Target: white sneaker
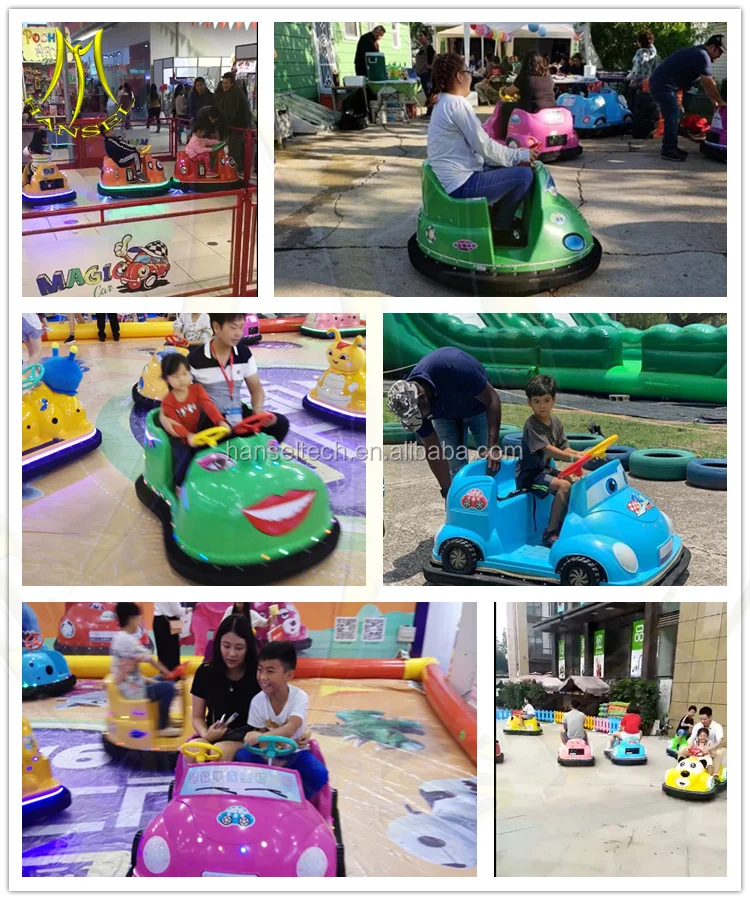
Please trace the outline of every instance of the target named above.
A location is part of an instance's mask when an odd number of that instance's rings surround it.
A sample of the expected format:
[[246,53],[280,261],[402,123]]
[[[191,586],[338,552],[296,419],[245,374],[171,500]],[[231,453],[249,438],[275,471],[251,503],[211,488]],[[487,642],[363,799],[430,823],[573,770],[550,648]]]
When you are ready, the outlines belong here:
[[169,727],[159,731],[158,734],[161,737],[168,738],[172,738],[179,737],[182,733],[181,729],[173,727]]

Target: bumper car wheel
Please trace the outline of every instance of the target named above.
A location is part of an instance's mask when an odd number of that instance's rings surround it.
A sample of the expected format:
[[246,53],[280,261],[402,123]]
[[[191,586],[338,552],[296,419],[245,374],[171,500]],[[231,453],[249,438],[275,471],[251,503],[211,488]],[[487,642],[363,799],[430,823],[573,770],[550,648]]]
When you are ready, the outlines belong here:
[[580,556],[575,556],[566,559],[559,571],[561,585],[570,586],[597,586],[606,580],[598,564],[586,557]]
[[345,855],[343,841],[341,831],[340,819],[338,807],[338,790],[332,789],[332,809],[331,811],[333,822],[334,837],[336,842],[336,877],[346,877],[345,862]]
[[450,573],[464,575],[471,575],[475,572],[479,556],[476,547],[468,540],[461,538],[451,538],[441,547],[441,555],[444,569]]
[[137,831],[134,837],[131,849],[131,864],[126,877],[132,877],[137,861],[137,853],[140,842],[144,832],[142,828],[141,830]]

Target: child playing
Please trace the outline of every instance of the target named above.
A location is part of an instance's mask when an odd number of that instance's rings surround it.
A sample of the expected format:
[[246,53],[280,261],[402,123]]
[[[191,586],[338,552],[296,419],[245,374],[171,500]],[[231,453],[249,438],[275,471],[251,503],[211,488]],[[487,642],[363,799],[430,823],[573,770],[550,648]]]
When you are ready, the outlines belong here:
[[612,734],[608,749],[612,749],[616,739],[623,740],[631,740],[635,739],[640,742],[642,735],[642,723],[639,708],[635,703],[628,706],[626,714],[622,718],[620,724],[620,729]]
[[697,707],[691,704],[688,708],[687,712],[681,719],[677,727],[677,734],[682,734],[687,735],[691,734],[695,724],[694,717],[697,711]]
[[552,492],[554,497],[548,525],[542,536],[542,543],[549,548],[558,539],[562,522],[568,506],[570,487],[577,476],[562,479],[556,476],[557,470],[548,464],[550,460],[559,460],[568,463],[579,459],[583,454],[570,448],[561,420],[551,414],[556,399],[556,381],[548,375],[537,375],[526,386],[527,404],[532,411],[524,426],[522,437],[521,456],[516,469],[516,483],[518,488],[524,490],[531,489],[545,495]]
[[143,676],[138,665],[142,662],[150,662],[165,675],[171,674],[169,670],[144,647],[135,636],[141,621],[141,609],[136,603],[116,603],[116,613],[121,630],[114,637],[109,648],[112,658],[112,674],[123,697],[130,700],[142,700],[147,698],[159,704],[159,715],[158,732],[161,737],[180,737],[181,729],[171,727],[169,721],[169,711],[175,688],[174,682]]
[[[248,724],[253,730],[245,734],[245,743],[253,747],[264,734],[284,736],[296,741],[303,737],[305,731],[309,700],[305,692],[289,683],[293,680],[297,659],[296,650],[291,642],[281,641],[268,643],[260,652],[258,667],[258,680],[261,690],[252,700],[248,717]],[[328,770],[309,750],[303,749],[280,759],[279,763],[298,772],[302,782],[305,797],[310,801],[328,782]],[[255,757],[244,747],[235,756],[236,761],[253,762]]]
[[219,114],[212,107],[202,109],[197,116],[194,128],[185,149],[186,155],[196,162],[202,162],[206,169],[205,177],[214,178],[219,178],[218,172],[214,171],[215,158],[219,154],[216,150],[218,136],[215,123]]
[[708,728],[700,728],[696,734],[694,743],[689,749],[689,755],[702,758],[705,762],[708,773],[713,775],[713,761],[709,751],[710,743],[710,737]]
[[196,433],[209,426],[207,420],[215,426],[230,427],[201,385],[193,383],[188,358],[180,353],[168,353],[162,361],[162,375],[170,390],[162,401],[160,412],[160,423],[170,436],[173,451],[174,469],[174,483],[178,486],[183,482],[189,463],[193,456],[194,440]]
[[112,159],[121,168],[126,168],[132,164],[137,181],[148,183],[148,177],[143,171],[141,156],[137,148],[125,139],[116,137],[108,132],[103,122],[98,128],[104,139],[105,155]]
[[39,166],[45,164],[51,156],[51,150],[48,143],[45,129],[40,129],[33,134],[29,144],[25,149],[23,154],[29,156],[29,181]]
[[528,698],[529,697],[524,697],[524,704],[522,708],[522,719],[525,720],[533,718],[536,716],[535,709]]

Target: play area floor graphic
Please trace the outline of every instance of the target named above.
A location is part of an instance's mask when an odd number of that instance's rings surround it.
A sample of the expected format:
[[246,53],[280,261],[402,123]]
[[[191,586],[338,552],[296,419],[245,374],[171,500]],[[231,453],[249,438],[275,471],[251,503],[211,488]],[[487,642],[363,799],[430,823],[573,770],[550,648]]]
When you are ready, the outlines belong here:
[[[145,413],[133,406],[131,392],[150,356],[162,345],[152,338],[103,343],[82,341],[78,353],[87,369],[79,391],[89,420],[103,433],[101,448],[23,486],[23,584],[91,584],[166,585],[187,583],[171,570],[165,558],[160,521],[138,501],[133,484],[142,472]],[[336,551],[319,565],[289,580],[288,584],[350,585],[365,584],[365,480],[364,435],[319,419],[302,407],[302,398],[312,388],[325,365],[326,342],[295,334],[292,342],[271,336],[252,348],[267,396],[267,408],[288,416],[291,425],[284,447],[301,463],[315,470],[326,483],[334,515],[340,520],[342,532]]]

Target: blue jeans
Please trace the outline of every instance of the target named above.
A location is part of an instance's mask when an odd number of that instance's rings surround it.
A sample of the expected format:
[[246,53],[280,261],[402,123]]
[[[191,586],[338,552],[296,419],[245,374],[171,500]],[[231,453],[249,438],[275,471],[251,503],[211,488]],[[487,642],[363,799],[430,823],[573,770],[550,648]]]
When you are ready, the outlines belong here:
[[[328,781],[328,769],[308,750],[301,750],[289,756],[279,758],[278,764],[298,772],[302,782],[305,797],[308,801],[317,794],[325,785]],[[235,753],[234,761],[245,762],[259,762],[260,758],[245,747]]]
[[435,419],[432,423],[442,446],[444,455],[448,464],[452,479],[460,468],[468,462],[468,437],[469,431],[474,437],[477,447],[486,447],[488,439],[487,413],[483,412],[479,414],[461,419]]
[[449,195],[454,198],[465,199],[484,197],[492,208],[491,214],[496,228],[507,229],[512,226],[515,212],[531,188],[533,181],[533,170],[526,166],[501,167],[497,168],[485,165],[483,171],[473,173],[466,182]]
[[155,681],[146,685],[147,696],[149,700],[157,702],[159,706],[159,722],[158,727],[161,731],[169,726],[169,709],[174,695],[175,685],[172,681],[155,680]]
[[676,93],[670,90],[652,91],[652,97],[659,107],[664,121],[664,127],[662,143],[662,152],[678,150],[679,118],[679,108]]

